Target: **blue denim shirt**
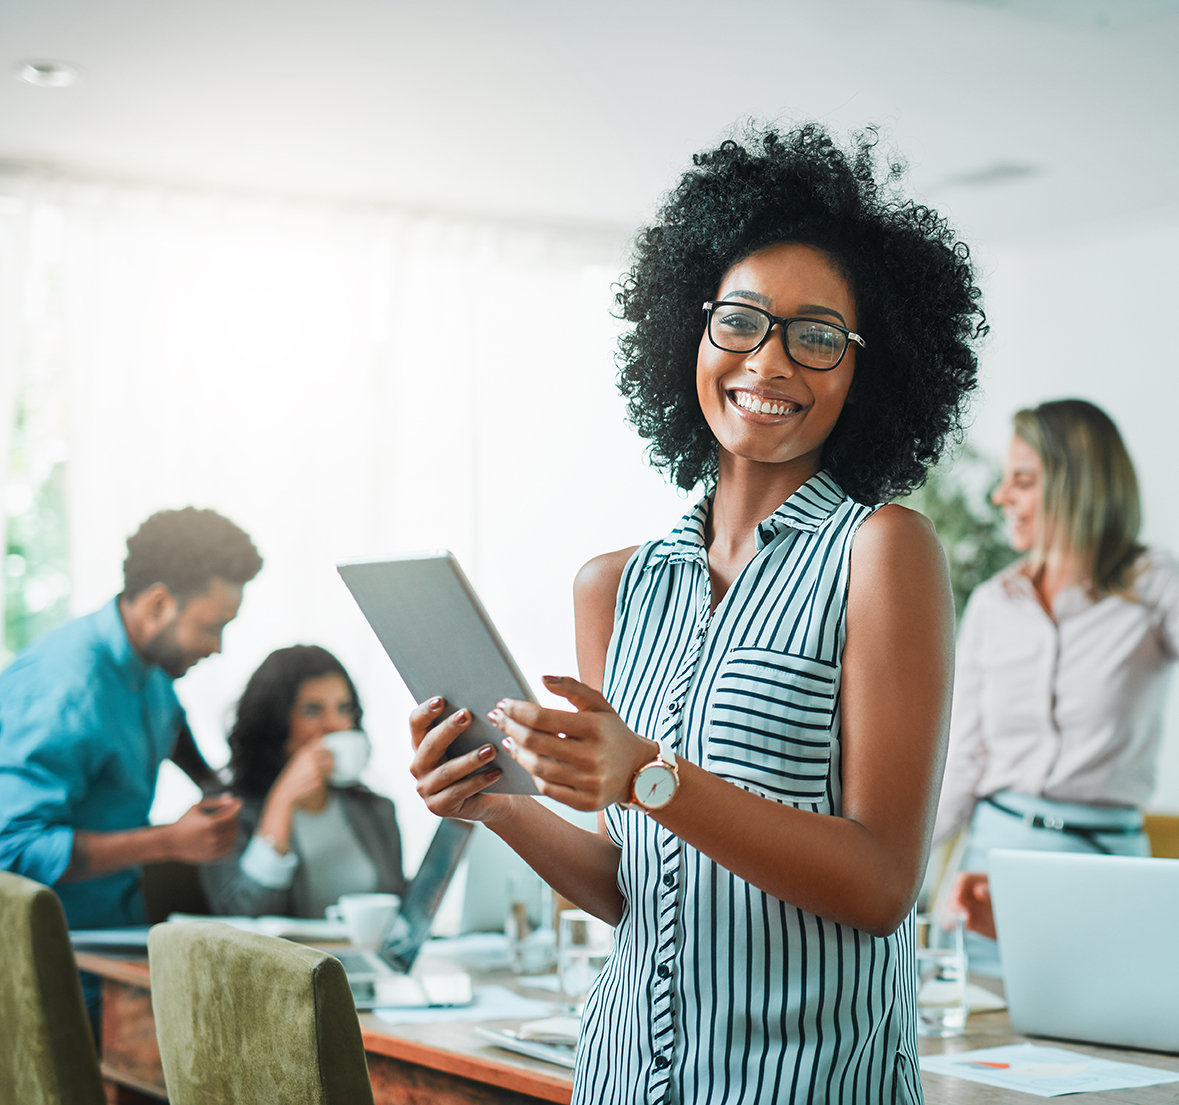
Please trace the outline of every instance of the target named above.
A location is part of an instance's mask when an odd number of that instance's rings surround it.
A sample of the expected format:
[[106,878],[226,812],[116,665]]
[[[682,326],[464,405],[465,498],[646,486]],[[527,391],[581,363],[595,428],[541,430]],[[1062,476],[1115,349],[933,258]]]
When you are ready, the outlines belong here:
[[110,832],[146,827],[161,761],[172,751],[184,715],[169,677],[159,666],[146,664],[131,647],[114,599],[108,605],[49,634],[19,654],[0,675],[0,867],[53,887],[61,898],[70,928],[99,928],[145,923],[139,868],[125,869],[84,881],[59,883],[70,862],[75,830]]

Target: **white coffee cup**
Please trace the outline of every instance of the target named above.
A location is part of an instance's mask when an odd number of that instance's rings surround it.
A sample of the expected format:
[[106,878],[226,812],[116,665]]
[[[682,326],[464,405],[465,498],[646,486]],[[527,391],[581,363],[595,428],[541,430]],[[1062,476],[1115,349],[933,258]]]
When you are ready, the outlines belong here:
[[359,782],[361,773],[368,762],[371,748],[368,736],[362,730],[345,730],[329,733],[322,738],[323,744],[333,756],[333,767],[328,780],[331,786],[343,787],[352,786]]
[[330,919],[342,921],[352,943],[361,946],[374,946],[379,942],[400,904],[399,896],[387,893],[354,893],[342,895],[337,903],[327,907],[326,916]]

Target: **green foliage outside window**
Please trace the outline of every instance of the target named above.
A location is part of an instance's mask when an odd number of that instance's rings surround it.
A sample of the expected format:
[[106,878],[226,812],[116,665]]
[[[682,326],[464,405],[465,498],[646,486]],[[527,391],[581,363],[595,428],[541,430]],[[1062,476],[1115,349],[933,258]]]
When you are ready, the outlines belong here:
[[65,461],[54,454],[65,451],[41,439],[32,429],[26,408],[22,408],[17,419],[7,484],[6,554],[4,560],[4,635],[0,666],[7,663],[19,650],[68,619],[70,586],[66,521]]
[[1007,544],[1001,511],[990,500],[990,493],[999,480],[999,469],[970,445],[965,447],[933,469],[923,487],[901,501],[904,505],[921,512],[933,521],[948,559],[957,618],[960,622],[968,598],[976,586],[1013,562],[1019,555]]

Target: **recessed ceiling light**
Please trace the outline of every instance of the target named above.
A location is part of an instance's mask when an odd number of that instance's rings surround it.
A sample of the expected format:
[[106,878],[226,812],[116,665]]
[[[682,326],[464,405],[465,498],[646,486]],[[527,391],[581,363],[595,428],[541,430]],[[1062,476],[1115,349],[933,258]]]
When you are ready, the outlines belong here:
[[67,62],[43,60],[20,61],[15,68],[15,74],[18,79],[40,87],[55,88],[69,87],[80,79],[81,71],[79,67]]

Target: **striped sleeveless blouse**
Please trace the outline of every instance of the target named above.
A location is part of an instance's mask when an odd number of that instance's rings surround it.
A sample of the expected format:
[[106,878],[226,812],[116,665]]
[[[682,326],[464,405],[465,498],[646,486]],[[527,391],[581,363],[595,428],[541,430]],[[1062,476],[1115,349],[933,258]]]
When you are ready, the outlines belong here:
[[[878,938],[803,911],[754,888],[637,811],[607,810],[607,832],[622,851],[618,880],[626,902],[613,953],[587,1002],[575,1074],[574,1105],[822,1102],[858,1104],[922,1102],[916,1039],[911,916],[892,936]],[[669,741],[678,755],[755,794],[819,813],[841,814],[840,673],[852,539],[872,509],[850,500],[829,476],[820,472],[757,529],[757,553],[710,616],[710,583],[703,537],[708,501],[700,503],[665,540],[640,547],[623,572],[606,666],[605,694],[629,726],[650,738]]]

